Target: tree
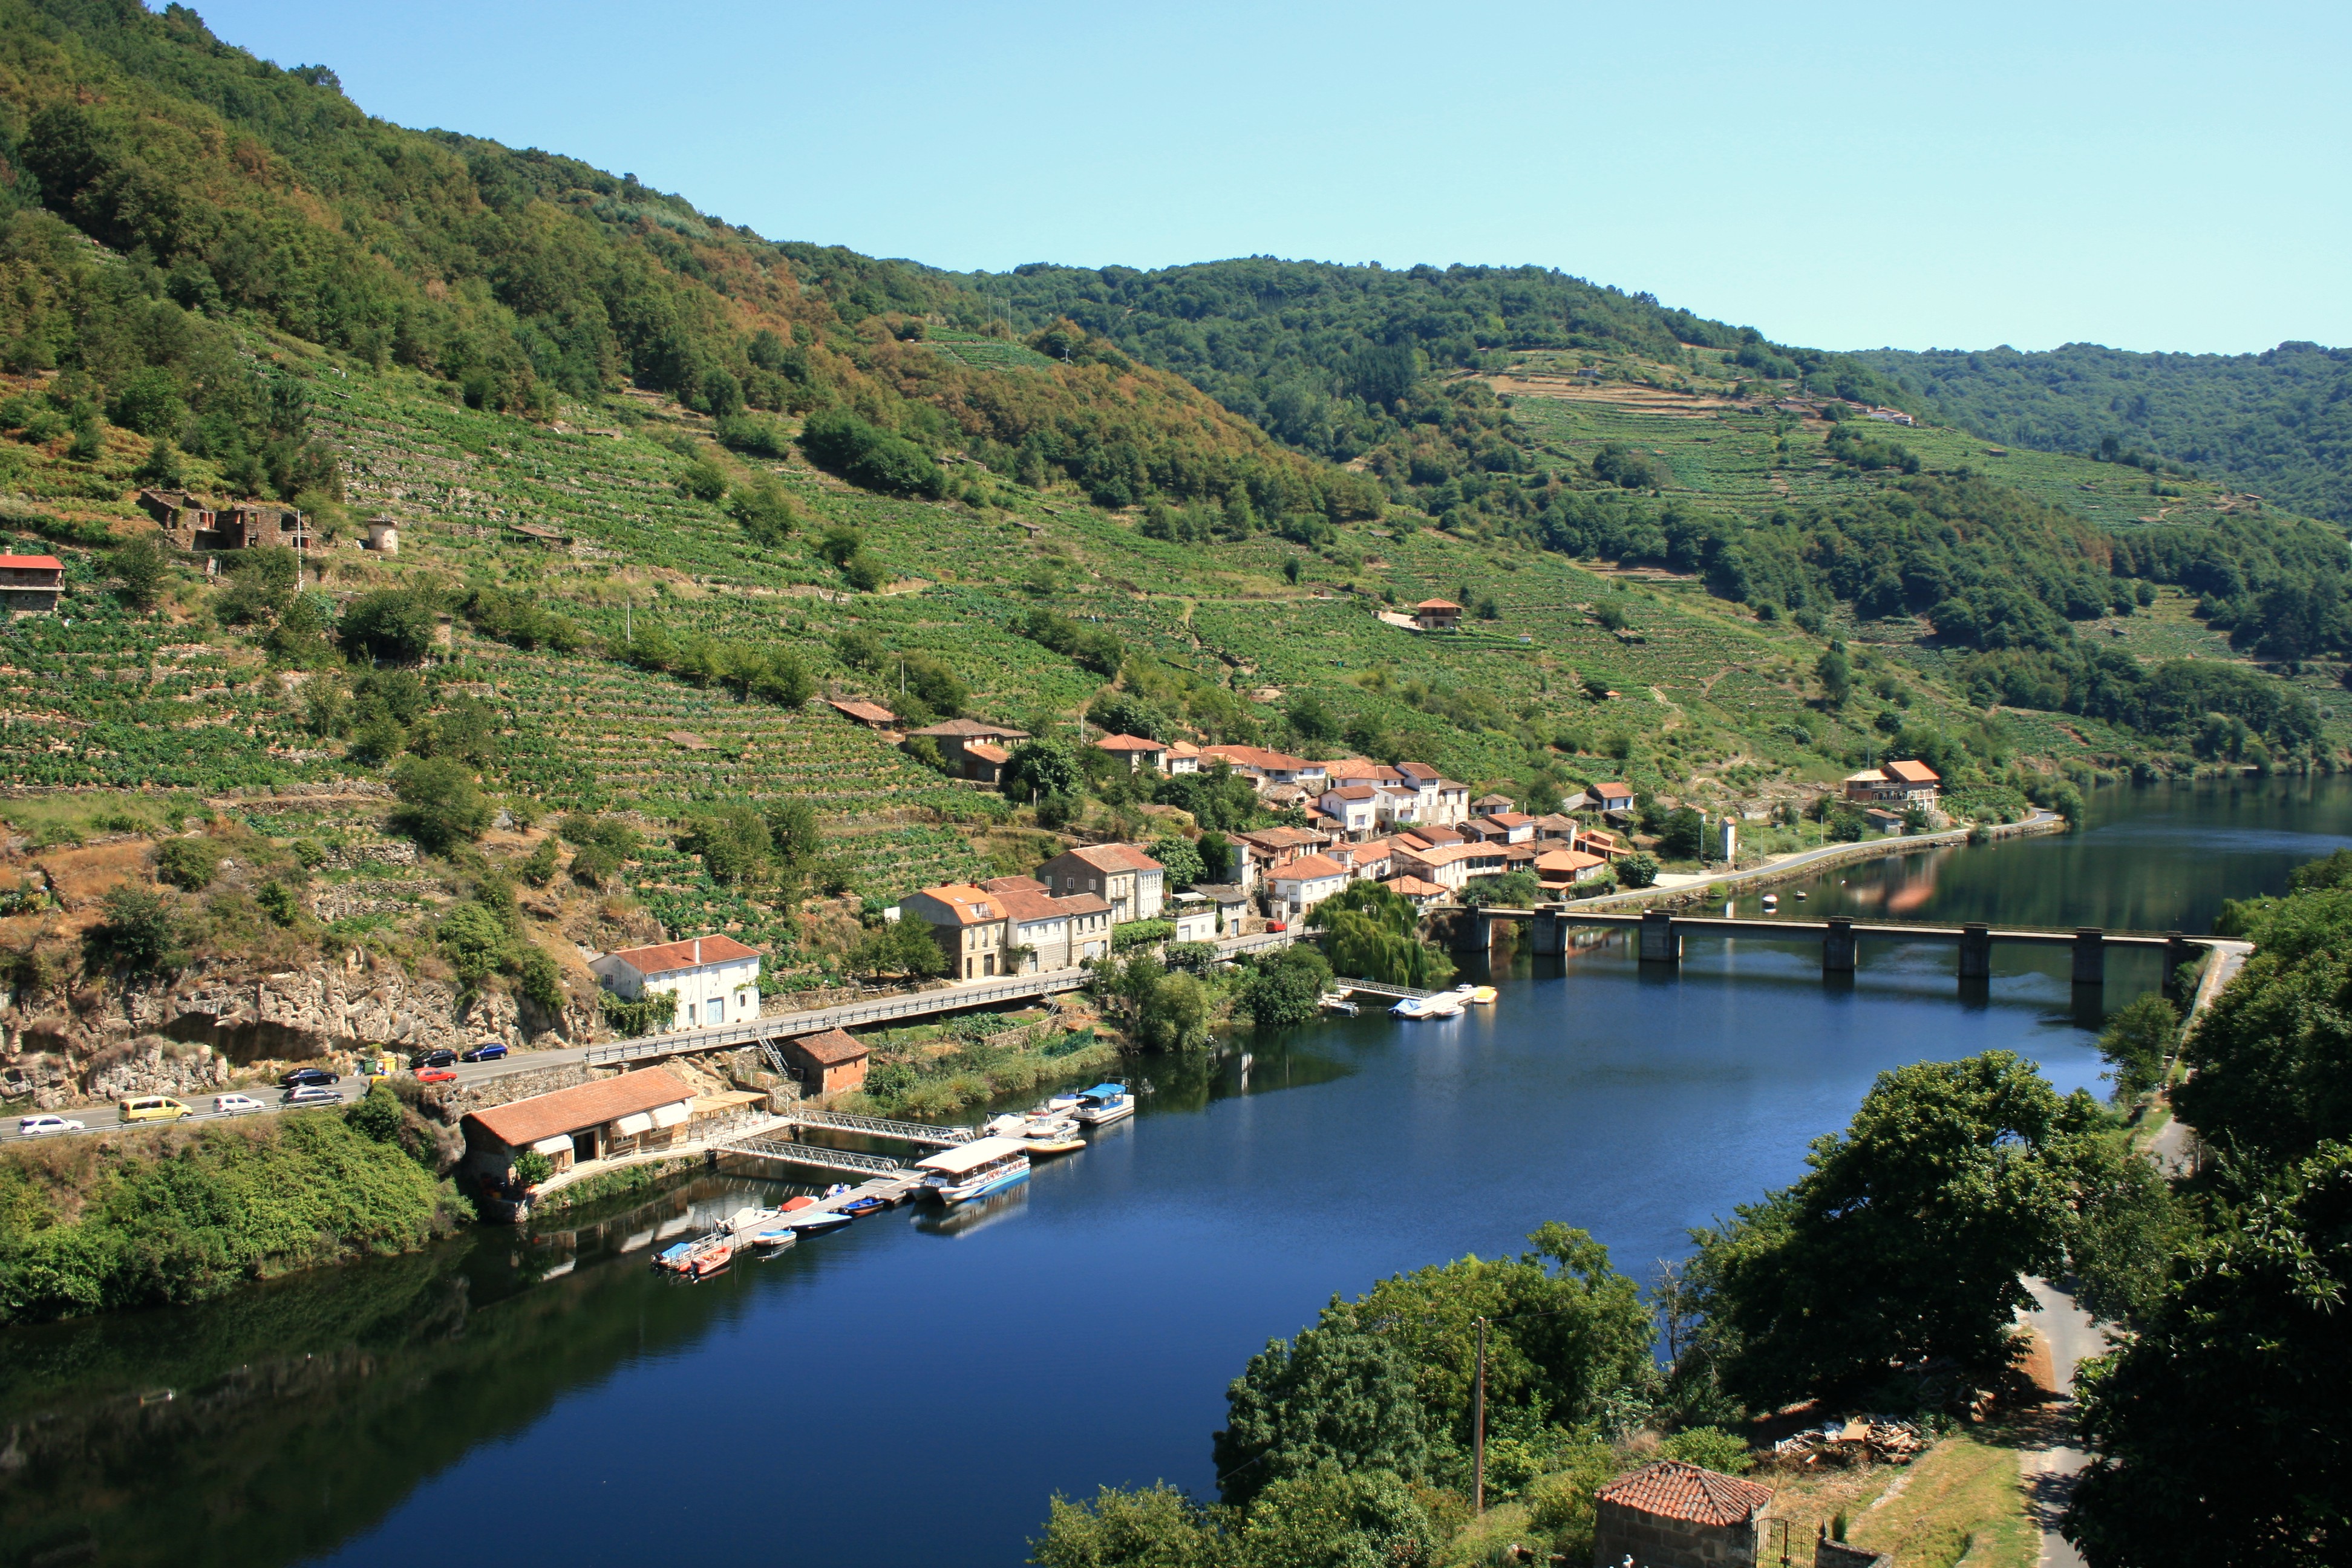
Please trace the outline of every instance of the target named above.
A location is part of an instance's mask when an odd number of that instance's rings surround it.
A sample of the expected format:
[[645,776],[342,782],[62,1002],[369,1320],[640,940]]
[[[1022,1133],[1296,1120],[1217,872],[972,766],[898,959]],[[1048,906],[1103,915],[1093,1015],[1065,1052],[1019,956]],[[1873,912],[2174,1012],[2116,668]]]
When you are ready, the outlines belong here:
[[853,945],[844,959],[850,973],[872,976],[896,973],[912,978],[929,978],[947,973],[949,959],[925,921],[903,919],[874,928]]
[[1499,875],[1480,877],[1467,881],[1460,895],[1461,902],[1471,907],[1528,908],[1542,896],[1540,881],[1533,872],[1522,869]]
[[426,594],[406,589],[382,589],[359,596],[344,610],[337,631],[347,650],[371,658],[412,664],[433,647],[437,633],[437,607]]
[[186,891],[200,892],[213,881],[225,853],[221,847],[208,837],[195,836],[169,838],[159,847],[156,858],[158,879]]
[[2075,1492],[2063,1528],[2094,1568],[2182,1568],[2212,1563],[2257,1563],[2314,1568],[2344,1561],[2352,1467],[2343,1433],[2343,1412],[2352,1402],[2352,1335],[2346,1334],[2343,1304],[2352,1290],[2352,1149],[2331,1142],[2287,1171],[2275,1190],[2257,1194],[2224,1232],[2192,1252],[2179,1279],[2137,1334],[2077,1371],[2083,1427],[2095,1453]]
[[1294,1027],[1314,1020],[1319,1010],[1319,1000],[1332,981],[1332,967],[1316,949],[1297,943],[1259,961],[1236,1005],[1260,1028]]
[[1103,1486],[1092,1502],[1073,1502],[1057,1492],[1051,1500],[1044,1535],[1030,1542],[1031,1562],[1042,1568],[1239,1568],[1219,1516],[1194,1502],[1179,1489],[1163,1483],[1130,1491]]
[[1232,879],[1233,845],[1221,832],[1204,831],[1193,844],[1202,862],[1202,879],[1221,884],[1229,883]]
[[1815,662],[1815,677],[1822,689],[1825,702],[1832,708],[1842,708],[1851,697],[1853,683],[1852,666],[1843,643],[1834,639]]
[[2117,1100],[2135,1100],[2162,1081],[2164,1068],[2179,1036],[2179,1014],[2160,994],[2147,993],[2111,1016],[2099,1042],[2100,1054],[2109,1066]]
[[769,868],[775,847],[766,819],[757,807],[738,803],[689,816],[685,821],[679,847],[701,857],[707,870],[716,881],[736,886],[761,878]]
[[1242,1532],[1241,1557],[1255,1568],[1355,1568],[1360,1564],[1380,1564],[1383,1568],[1432,1568],[1444,1540],[1417,1497],[1400,1477],[1382,1469],[1361,1471],[1334,1463],[1272,1482],[1257,1498]]
[[1696,859],[1701,858],[1704,847],[1704,818],[1694,809],[1685,806],[1675,808],[1667,814],[1660,828],[1660,853],[1668,859]]
[[1187,889],[1204,878],[1205,868],[1202,857],[1192,841],[1172,835],[1153,840],[1147,852],[1164,868],[1168,886],[1173,889]]
[[1451,959],[1418,936],[1420,914],[1411,901],[1381,884],[1359,879],[1317,906],[1308,918],[1310,925],[1325,932],[1322,946],[1333,971],[1355,978],[1426,989],[1443,986],[1455,971]]
[[769,547],[780,546],[795,531],[800,521],[798,511],[782,487],[772,478],[762,475],[751,483],[736,487],[728,498],[728,512],[753,542]]
[[1428,1434],[1415,1383],[1415,1367],[1391,1336],[1360,1325],[1355,1315],[1334,1304],[1316,1326],[1303,1330],[1292,1340],[1271,1340],[1227,1389],[1228,1422],[1213,1438],[1213,1456],[1226,1504],[1244,1504],[1285,1478],[1307,1474],[1328,1462],[1349,1469],[1381,1468],[1417,1476],[1425,1466]]
[[1944,1356],[1981,1373],[2006,1364],[2015,1310],[2029,1302],[2021,1278],[2060,1266],[2081,1137],[2097,1118],[2087,1094],[2063,1100],[2015,1054],[1996,1050],[1956,1063],[1918,1063],[1880,1075],[1845,1133],[1815,1141],[1799,1183],[1737,1210],[1735,1220],[1692,1232],[1700,1250],[1689,1277],[1705,1318],[1701,1337],[1726,1385],[1753,1404],[1773,1405],[1801,1395],[1868,1384],[1895,1366]]
[[1085,779],[1083,764],[1074,746],[1059,738],[1025,741],[1014,748],[1001,777],[1000,789],[1008,799],[1024,802],[1053,796],[1074,797],[1083,793]]
[[1637,851],[1618,863],[1615,868],[1616,878],[1622,886],[1632,889],[1642,889],[1653,886],[1659,872],[1659,864],[1655,858],[1645,851]]
[[2208,1008],[2179,1050],[2186,1077],[2171,1094],[2176,1110],[2210,1144],[2280,1169],[2326,1142],[2352,1142],[2352,1027],[2342,1001],[2352,984],[2352,889],[2308,886],[2272,904],[2239,907],[2242,934],[2257,945],[2238,976]]
[[1209,997],[1199,980],[1188,973],[1161,973],[1155,977],[1139,999],[1137,1013],[1138,1032],[1143,1043],[1154,1050],[1177,1051],[1194,1049],[1207,1043],[1209,1029]]
[[467,768],[447,758],[404,758],[394,772],[394,795],[400,804],[394,816],[395,826],[428,850],[440,854],[459,842],[478,837],[489,826],[493,813]]
[[361,1099],[352,1104],[344,1112],[345,1121],[362,1136],[374,1142],[386,1143],[397,1142],[404,1122],[403,1107],[388,1082],[378,1079]]
[[189,955],[176,906],[163,894],[124,881],[110,889],[101,899],[104,919],[84,934],[85,963],[90,967],[119,966],[133,974],[173,973],[184,967]]
[[140,610],[151,608],[160,599],[171,575],[171,562],[154,534],[143,532],[114,549],[110,560],[124,602]]

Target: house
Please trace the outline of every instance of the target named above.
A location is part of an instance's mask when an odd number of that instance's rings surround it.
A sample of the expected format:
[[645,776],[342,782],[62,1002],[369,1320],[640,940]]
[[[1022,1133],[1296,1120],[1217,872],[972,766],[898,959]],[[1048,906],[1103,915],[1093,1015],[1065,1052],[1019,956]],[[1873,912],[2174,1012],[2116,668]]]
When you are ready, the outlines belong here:
[[1900,806],[1911,805],[1932,807],[1938,795],[1940,776],[1924,763],[1915,761],[1895,761],[1846,777],[1843,781],[1843,797],[1850,802]]
[[1464,607],[1453,602],[1436,598],[1420,601],[1413,608],[1414,622],[1423,630],[1454,629]]
[[1634,851],[1614,833],[1595,829],[1580,829],[1570,844],[1570,847],[1612,859],[1630,855]]
[[1146,737],[1117,734],[1106,736],[1093,743],[1094,748],[1123,759],[1132,773],[1148,767],[1154,771],[1163,771],[1162,763],[1167,752],[1166,744]]
[[510,1180],[514,1159],[528,1149],[547,1156],[560,1172],[591,1160],[667,1145],[691,1116],[694,1095],[685,1083],[664,1068],[652,1067],[468,1113],[460,1121],[467,1149],[466,1164],[476,1176],[499,1184]]
[[1074,847],[1045,864],[1038,872],[1039,879],[1063,898],[1087,892],[1098,896],[1110,905],[1112,925],[1158,918],[1164,901],[1165,872],[1161,865],[1134,845],[1115,844]]
[[307,517],[293,508],[260,501],[236,503],[215,510],[185,491],[148,489],[138,492],[138,504],[155,521],[167,540],[179,548],[196,551],[236,550],[278,545],[301,550],[311,546]]
[[900,900],[901,917],[924,921],[947,956],[950,977],[961,981],[991,978],[1012,973],[1007,916],[998,896],[969,884],[945,884],[922,889]]
[[1572,817],[1565,814],[1565,808],[1561,811],[1534,817],[1534,837],[1538,842],[1561,841],[1572,845],[1579,831],[1579,826]]
[[1424,824],[1454,825],[1468,819],[1469,786],[1444,778],[1436,769],[1425,763],[1407,762],[1397,764],[1402,783],[1414,789],[1421,800],[1418,820]]
[[367,521],[364,548],[386,555],[397,554],[399,548],[398,522],[395,519],[386,516],[377,516]]
[[1344,889],[1352,879],[1349,869],[1323,855],[1305,855],[1269,873],[1270,908],[1288,920],[1301,919],[1318,903]]
[[1189,891],[1188,896],[1205,900],[1215,908],[1219,933],[1229,936],[1240,934],[1242,923],[1250,915],[1251,895],[1247,888],[1238,884],[1217,884],[1197,883]]
[[1516,803],[1509,797],[1495,793],[1490,793],[1471,803],[1470,810],[1474,816],[1489,816],[1516,810]]
[[1262,792],[1266,784],[1287,784],[1304,786],[1320,784],[1326,777],[1324,764],[1261,747],[1238,745],[1213,745],[1202,751],[1203,762],[1223,761],[1234,770],[1255,780]]
[[1501,874],[1506,869],[1507,858],[1502,846],[1479,843],[1450,844],[1415,849],[1404,847],[1405,840],[1398,840],[1392,861],[1399,871],[1456,891],[1475,877]]
[[676,1015],[665,1027],[695,1027],[753,1020],[759,1016],[760,953],[727,936],[709,936],[614,952],[592,962],[591,968],[604,986],[628,1000],[641,1000],[652,994],[669,994],[676,1001]]
[[1392,891],[1411,901],[1418,911],[1425,911],[1432,907],[1446,900],[1451,896],[1447,888],[1412,875],[1398,875],[1389,879],[1382,884]]
[[1176,927],[1171,940],[1175,942],[1202,942],[1213,941],[1220,933],[1220,907],[1213,901],[1187,895],[1182,895],[1182,901],[1171,906],[1166,912]]
[[986,741],[971,741],[962,747],[963,777],[993,786],[1002,783],[1005,768],[1010,764],[1011,752]]
[[1906,820],[1903,814],[1882,806],[1872,806],[1864,809],[1862,815],[1865,825],[1875,832],[1901,835],[1906,829]]
[[1181,773],[1197,773],[1201,767],[1202,749],[1189,742],[1178,741],[1170,745],[1161,762],[1162,770],[1171,775]]
[[1327,857],[1348,869],[1354,879],[1384,880],[1392,871],[1393,851],[1388,840],[1375,839],[1368,841],[1331,846],[1326,852]]
[[1318,803],[1319,809],[1332,818],[1339,831],[1352,838],[1360,838],[1376,831],[1381,820],[1380,808],[1383,792],[1372,784],[1351,784],[1324,790]]
[[1762,1542],[1761,1514],[1775,1495],[1769,1488],[1680,1461],[1660,1460],[1638,1469],[1595,1491],[1594,1563],[1636,1563],[1646,1568],[1755,1568]]
[[804,1096],[814,1098],[857,1089],[866,1081],[868,1050],[859,1040],[839,1028],[830,1028],[818,1033],[782,1039],[779,1047],[791,1075],[800,1082]]
[[1538,855],[1533,863],[1533,869],[1547,890],[1565,889],[1578,883],[1599,878],[1607,870],[1609,863],[1606,858],[1569,848],[1550,848]]
[[177,548],[185,550],[215,549],[221,545],[215,511],[185,491],[143,489],[137,493],[137,504],[152,518],[167,540]]
[[1604,815],[1633,810],[1635,804],[1635,793],[1630,784],[1612,781],[1592,784],[1587,793]]
[[1031,738],[1026,732],[967,719],[955,719],[909,731],[909,738],[921,737],[932,740],[950,772],[961,776],[972,776],[965,761],[965,750],[974,742],[989,744],[995,750],[1006,749],[1010,744]]
[[62,592],[63,563],[51,555],[22,555],[0,553],[0,607],[11,612],[34,613],[54,613]]
[[825,700],[827,705],[849,720],[865,727],[880,731],[892,731],[898,728],[898,719],[889,710],[878,704],[860,699],[829,699]]
[[[1112,906],[1097,894],[1087,893],[1057,898],[1031,879],[993,879],[983,885],[1004,913],[1008,923],[1011,961],[1007,973],[1034,973],[1073,967],[1108,954]],[[1030,884],[1024,888],[1006,886],[1016,881]]]
[[1229,842],[1245,848],[1252,865],[1244,885],[1254,885],[1255,881],[1300,856],[1319,850],[1330,842],[1328,834],[1313,829],[1282,826],[1227,834]]

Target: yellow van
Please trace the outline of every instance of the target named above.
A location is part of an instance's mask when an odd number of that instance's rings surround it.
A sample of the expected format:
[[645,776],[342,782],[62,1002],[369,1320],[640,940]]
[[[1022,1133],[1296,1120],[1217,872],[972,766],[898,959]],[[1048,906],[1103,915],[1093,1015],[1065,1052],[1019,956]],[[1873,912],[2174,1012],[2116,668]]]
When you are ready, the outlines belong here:
[[193,1114],[192,1109],[186,1104],[168,1096],[147,1096],[132,1099],[127,1099],[120,1102],[121,1120],[125,1123],[153,1120],[174,1120]]

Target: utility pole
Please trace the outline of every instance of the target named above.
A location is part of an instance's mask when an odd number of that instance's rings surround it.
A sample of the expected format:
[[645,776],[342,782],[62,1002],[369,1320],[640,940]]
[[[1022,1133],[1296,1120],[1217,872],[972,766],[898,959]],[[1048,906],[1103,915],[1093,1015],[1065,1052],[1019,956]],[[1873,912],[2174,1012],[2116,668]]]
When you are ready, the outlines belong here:
[[633,598],[625,600],[625,644],[633,645]]
[[1477,1319],[1477,1357],[1473,1405],[1474,1472],[1474,1512],[1482,1515],[1484,1510],[1484,1442],[1485,1438],[1484,1386],[1486,1353],[1487,1320],[1483,1316]]

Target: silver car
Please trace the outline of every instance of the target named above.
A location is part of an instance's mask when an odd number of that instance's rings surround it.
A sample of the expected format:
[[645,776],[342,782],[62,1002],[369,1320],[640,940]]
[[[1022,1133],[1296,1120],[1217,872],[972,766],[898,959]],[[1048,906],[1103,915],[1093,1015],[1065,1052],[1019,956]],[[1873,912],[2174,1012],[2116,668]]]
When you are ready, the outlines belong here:
[[72,1120],[52,1114],[45,1114],[19,1118],[18,1131],[20,1136],[28,1137],[85,1131],[84,1123],[78,1120]]
[[283,1103],[293,1106],[341,1104],[343,1097],[338,1089],[325,1085],[303,1084],[288,1089],[283,1098]]
[[213,1101],[213,1110],[217,1114],[240,1114],[264,1110],[265,1107],[260,1100],[241,1093],[229,1093],[216,1096]]

